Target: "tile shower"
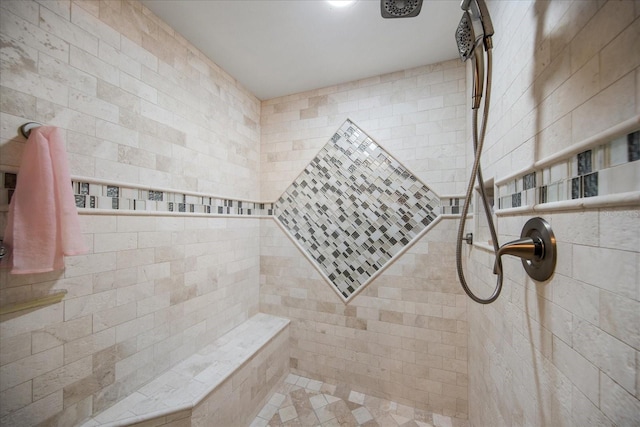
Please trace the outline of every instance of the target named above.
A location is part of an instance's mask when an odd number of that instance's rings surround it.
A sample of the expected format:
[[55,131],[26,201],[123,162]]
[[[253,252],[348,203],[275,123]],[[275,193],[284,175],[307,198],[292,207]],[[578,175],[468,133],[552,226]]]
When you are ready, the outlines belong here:
[[[484,310],[469,303],[456,284],[453,268],[456,220],[442,214],[454,213],[465,184],[469,154],[465,67],[455,60],[261,102],[139,3],[130,1],[1,2],[2,72],[0,76],[2,200],[8,199],[23,144],[15,129],[30,119],[64,128],[85,239],[92,252],[68,259],[65,273],[13,278],[0,271],[0,300],[3,306],[65,288],[64,302],[22,315],[4,317],[0,326],[0,422],[9,425],[71,425],[103,409],[259,311],[291,318],[290,372],[330,384],[347,382],[352,390],[422,411],[469,419],[471,425],[628,424],[638,413],[638,291],[638,206],[548,213],[559,239],[559,272],[547,288],[525,281],[516,262],[506,261],[509,285],[499,303]],[[633,55],[640,13],[636,2],[489,2],[496,27],[496,83],[485,176],[503,177],[639,114],[638,57]],[[440,221],[345,304],[350,286],[330,284],[301,251],[314,247],[295,244],[270,216],[288,213],[289,190],[348,117],[415,176],[416,191],[430,201]],[[498,34],[517,34],[540,18],[551,33],[539,36],[529,62],[536,70],[509,67],[521,41],[501,39]],[[526,206],[525,192],[546,186],[545,170],[532,170],[496,186],[500,198]],[[608,166],[637,168],[638,161],[600,165],[596,147],[590,173],[576,157],[576,173],[562,179],[581,178],[580,196],[591,196],[582,178],[596,171],[600,177]],[[488,255],[475,247],[467,261],[480,287],[490,283]],[[516,235],[528,214],[514,212],[499,216],[500,241]],[[594,28],[604,29],[597,44],[588,38]],[[541,158],[530,157],[536,134]],[[608,273],[593,259],[603,259],[615,276]],[[610,360],[593,346],[612,349]],[[539,97],[530,109],[529,88]]]

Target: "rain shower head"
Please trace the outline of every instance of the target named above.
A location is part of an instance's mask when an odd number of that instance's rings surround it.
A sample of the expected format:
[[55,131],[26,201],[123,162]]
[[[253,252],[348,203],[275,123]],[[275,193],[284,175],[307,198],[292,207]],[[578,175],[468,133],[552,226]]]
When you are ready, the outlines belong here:
[[380,0],[381,12],[381,16],[384,18],[402,18],[419,16],[423,0]]

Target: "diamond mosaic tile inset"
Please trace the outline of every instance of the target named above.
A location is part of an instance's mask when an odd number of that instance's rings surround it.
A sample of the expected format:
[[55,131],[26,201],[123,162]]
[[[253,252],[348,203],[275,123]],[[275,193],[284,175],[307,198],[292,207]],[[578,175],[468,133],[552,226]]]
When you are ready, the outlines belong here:
[[339,294],[346,299],[367,282],[431,223],[436,219],[440,210],[440,198],[352,122],[347,120],[280,198],[276,203],[277,218],[336,288]]

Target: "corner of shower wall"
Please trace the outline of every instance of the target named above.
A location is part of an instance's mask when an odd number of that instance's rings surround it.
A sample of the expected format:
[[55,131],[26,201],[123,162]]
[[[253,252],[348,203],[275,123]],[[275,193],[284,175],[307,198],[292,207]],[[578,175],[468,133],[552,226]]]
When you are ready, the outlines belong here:
[[[296,373],[329,382],[347,382],[356,390],[422,409],[463,418],[467,417],[467,343],[466,300],[455,279],[455,234],[457,222],[453,216],[444,215],[413,246],[346,303],[330,287],[301,251],[273,220],[261,220],[261,278],[260,311],[291,318],[291,369]],[[263,197],[277,199],[305,168],[348,117],[438,194],[446,195],[446,211],[454,214],[456,194],[464,186],[466,153],[465,135],[466,107],[464,64],[458,59],[264,102],[261,169]]]
[[25,140],[16,131],[24,122],[35,121],[61,128],[65,140],[83,235],[91,252],[66,259],[65,271],[35,275],[9,276],[5,270],[0,272],[0,300],[3,307],[61,290],[68,290],[61,303],[3,316],[0,328],[0,424],[26,426],[44,424],[73,425],[111,405],[259,310],[259,216],[253,203],[259,194],[260,102],[137,1],[47,2],[25,1],[0,3],[2,50],[0,168],[2,175],[0,226],[3,231],[11,183],[18,173]]

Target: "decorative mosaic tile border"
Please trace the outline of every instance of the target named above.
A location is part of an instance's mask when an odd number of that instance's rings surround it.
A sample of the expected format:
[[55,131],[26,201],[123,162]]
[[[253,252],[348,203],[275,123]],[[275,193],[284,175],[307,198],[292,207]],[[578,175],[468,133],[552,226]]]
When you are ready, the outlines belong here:
[[441,206],[441,214],[446,215],[459,215],[462,207],[464,203],[464,197],[450,197],[440,196]]
[[[147,212],[188,213],[218,215],[249,216],[274,216],[274,203],[250,202],[246,201],[163,190],[142,189],[128,186],[87,182],[83,180],[72,180],[76,206],[86,212],[99,209],[104,210]],[[0,197],[0,205],[8,204],[14,191],[18,178],[16,173],[8,172],[2,172],[2,190]]]
[[[132,212],[153,214],[174,213],[253,217],[264,216],[275,218],[345,300],[368,283],[391,263],[394,257],[399,256],[441,215],[459,215],[464,199],[456,196],[439,197],[407,169],[348,119],[279,199],[273,203],[251,202],[169,190],[143,188],[104,181],[78,178],[72,180],[76,206],[84,213],[111,211],[122,213]],[[8,205],[18,179],[17,173],[1,170],[0,206]]]
[[608,195],[636,191],[640,191],[640,134],[638,130],[579,153],[566,160],[516,178],[498,186],[498,210],[562,201]]
[[[385,266],[428,226],[435,220],[442,211],[439,197],[351,121],[347,120],[291,185],[276,202],[277,219],[331,282],[342,297],[347,299]],[[460,199],[452,198],[446,209],[452,213],[459,209]]]

